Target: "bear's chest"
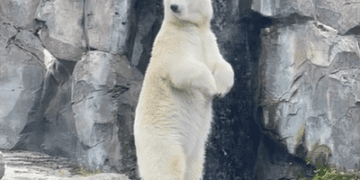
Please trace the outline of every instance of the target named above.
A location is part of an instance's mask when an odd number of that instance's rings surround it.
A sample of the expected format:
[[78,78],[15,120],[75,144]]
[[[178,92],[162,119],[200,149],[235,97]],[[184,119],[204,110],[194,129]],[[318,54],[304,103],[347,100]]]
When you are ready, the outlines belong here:
[[189,35],[184,38],[183,36],[181,40],[185,42],[184,43],[180,43],[184,46],[181,48],[187,49],[187,52],[192,54],[196,59],[204,63],[206,63],[209,58],[208,56],[209,54],[213,54],[208,47],[209,45],[208,41],[206,38],[206,36],[200,33],[189,33]]

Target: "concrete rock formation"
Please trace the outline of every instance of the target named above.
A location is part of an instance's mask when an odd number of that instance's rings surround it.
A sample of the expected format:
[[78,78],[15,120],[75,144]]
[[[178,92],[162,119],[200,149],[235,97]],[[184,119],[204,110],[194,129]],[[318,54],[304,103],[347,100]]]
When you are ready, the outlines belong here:
[[[259,100],[258,113],[263,114],[259,123],[268,136],[280,141],[290,155],[304,160],[314,166],[321,165],[335,167],[339,170],[346,172],[359,172],[359,127],[360,122],[358,118],[359,108],[359,82],[360,54],[358,42],[358,28],[360,24],[357,17],[360,11],[359,4],[346,1],[325,1],[254,1],[252,8],[262,14],[274,18],[272,25],[262,30],[261,35],[262,44],[259,62],[259,77],[261,85],[258,96]],[[267,157],[258,156],[257,171],[269,172],[263,179],[268,178],[272,179],[287,178],[286,168],[276,174],[271,173],[276,166],[285,167],[278,162],[268,166],[261,165]],[[263,152],[270,147],[266,146],[266,142],[262,141],[258,152]]]

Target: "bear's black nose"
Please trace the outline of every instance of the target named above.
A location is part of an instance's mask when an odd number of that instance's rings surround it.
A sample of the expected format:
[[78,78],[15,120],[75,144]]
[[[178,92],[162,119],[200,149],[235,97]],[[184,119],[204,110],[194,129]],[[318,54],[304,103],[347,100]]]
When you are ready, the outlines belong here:
[[178,5],[176,5],[172,4],[170,7],[173,12],[178,12]]

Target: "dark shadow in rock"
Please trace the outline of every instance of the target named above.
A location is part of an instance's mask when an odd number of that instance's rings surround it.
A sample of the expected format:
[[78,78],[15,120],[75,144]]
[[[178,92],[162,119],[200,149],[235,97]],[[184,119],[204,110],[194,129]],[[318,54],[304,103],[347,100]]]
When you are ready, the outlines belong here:
[[160,29],[161,25],[161,20],[157,19],[154,23],[149,32],[143,39],[141,42],[141,43],[143,46],[143,52],[141,55],[139,63],[136,67],[144,74],[145,74],[146,69],[151,57],[152,45],[153,44],[147,42],[154,42],[157,33]]
[[354,27],[349,30],[344,34],[345,36],[348,35],[360,35],[360,26],[356,26]]
[[[287,26],[295,24],[303,24],[313,19],[312,17],[302,16],[296,13],[294,13],[284,18],[274,18],[273,20],[273,24],[278,24],[278,25]],[[277,26],[279,27],[281,26]]]
[[155,38],[161,26],[163,18],[163,6],[161,0],[154,1],[136,1],[134,8],[136,13],[136,17],[135,19],[137,26],[132,28],[136,33],[130,35],[134,43],[131,47],[132,53],[129,58],[130,58],[133,65],[134,65],[144,74],[148,64],[151,56],[152,46]]
[[[214,101],[213,110],[214,108],[214,119],[206,150],[206,160],[204,172],[204,179],[214,180],[212,179],[227,180],[240,179],[253,180],[255,177],[254,169],[257,156],[257,151],[260,141],[260,128],[256,121],[257,118],[255,109],[257,101],[255,93],[259,85],[258,79],[259,66],[258,66],[261,49],[261,45],[260,30],[272,24],[271,18],[262,17],[259,13],[249,11],[243,18],[227,16],[227,18],[213,21],[213,23],[221,23],[219,24],[213,24],[212,28],[216,35],[220,50],[224,58],[233,66],[235,73],[235,83],[233,89],[225,98]],[[213,16],[217,19],[217,13]]]
[[284,142],[278,139],[271,138],[271,135],[265,134],[262,137],[260,145],[258,150],[258,154],[256,162],[255,171],[256,179],[292,179],[307,178],[311,178],[314,174],[315,167],[309,165],[302,159],[298,157],[292,155],[287,152],[287,148]]

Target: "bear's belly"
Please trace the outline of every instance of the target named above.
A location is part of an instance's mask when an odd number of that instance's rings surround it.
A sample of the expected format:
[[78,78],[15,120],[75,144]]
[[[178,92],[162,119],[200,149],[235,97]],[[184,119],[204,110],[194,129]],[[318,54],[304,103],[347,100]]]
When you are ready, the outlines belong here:
[[173,98],[174,102],[178,108],[178,112],[176,112],[176,118],[178,130],[178,139],[180,143],[184,149],[185,154],[189,155],[193,153],[195,149],[199,146],[203,146],[207,138],[208,134],[210,130],[212,117],[212,106],[210,97],[206,97],[199,91],[194,91],[190,93],[180,92],[175,92]]

